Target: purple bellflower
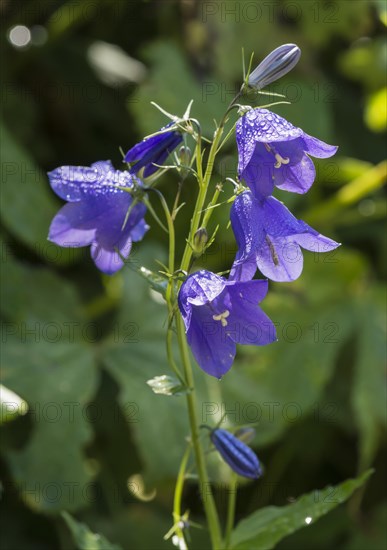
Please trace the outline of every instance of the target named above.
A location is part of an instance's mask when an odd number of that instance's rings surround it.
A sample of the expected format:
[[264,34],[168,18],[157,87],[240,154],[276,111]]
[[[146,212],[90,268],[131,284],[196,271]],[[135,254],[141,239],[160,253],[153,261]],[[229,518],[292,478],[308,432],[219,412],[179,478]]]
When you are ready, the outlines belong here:
[[125,155],[125,162],[130,163],[136,162],[129,172],[133,174],[138,173],[141,168],[145,168],[143,174],[143,178],[150,176],[158,170],[160,165],[162,165],[169,155],[183,140],[182,134],[177,130],[164,131],[174,123],[171,122],[160,130],[160,133],[144,139],[139,143],[132,147]]
[[251,448],[231,433],[223,429],[214,429],[211,433],[210,437],[213,444],[224,460],[236,473],[244,477],[255,479],[259,478],[262,474],[262,470],[258,458]]
[[117,188],[117,186],[129,188],[136,184],[141,185],[140,181],[129,173],[115,170],[110,161],[101,161],[93,164],[89,167],[71,166],[62,166],[48,173],[51,186],[55,193],[61,198],[69,202],[55,216],[51,224],[49,232],[49,240],[63,247],[81,247],[91,245],[91,255],[97,267],[106,274],[112,274],[121,268],[124,263],[120,256],[127,258],[131,250],[132,242],[141,240],[149,228],[143,219],[147,208],[141,203],[133,204],[133,199],[130,193]]
[[335,154],[337,147],[329,145],[309,135],[278,115],[266,109],[255,108],[247,111],[238,121],[236,127],[236,137],[238,149],[238,174],[240,179],[244,179],[256,196],[268,196],[272,194],[274,186],[284,190],[301,194],[306,193],[313,183],[316,173],[313,162],[308,155],[320,158],[327,158]]
[[236,197],[232,207],[230,216],[232,226],[238,246],[238,251],[231,272],[230,278],[247,281],[253,278],[258,268],[265,277],[277,282],[293,281],[299,277],[303,268],[303,255],[300,247],[316,252],[325,252],[330,251],[338,247],[338,243],[320,234],[303,221],[295,218],[283,203],[272,197],[263,197],[256,199],[250,191],[246,191]]
[[228,280],[209,271],[202,270],[189,276],[181,287],[178,299],[179,307],[185,324],[188,343],[199,366],[207,373],[220,379],[231,367],[236,353],[236,344],[261,345],[266,345],[276,340],[275,328],[272,322],[261,310],[258,305],[266,295],[269,283],[265,280],[259,280],[240,282],[233,280]]

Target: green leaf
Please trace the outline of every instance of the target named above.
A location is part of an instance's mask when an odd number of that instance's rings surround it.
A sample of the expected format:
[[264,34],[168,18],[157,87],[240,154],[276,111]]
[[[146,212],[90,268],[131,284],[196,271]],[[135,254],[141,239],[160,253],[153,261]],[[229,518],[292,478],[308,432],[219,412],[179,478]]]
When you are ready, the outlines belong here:
[[71,515],[66,512],[62,512],[61,515],[65,522],[71,532],[74,541],[78,550],[121,550],[120,546],[109,542],[104,536],[92,532],[86,525],[75,520]]
[[157,302],[147,283],[135,273],[125,269],[121,272],[122,294],[120,301],[122,309],[118,318],[116,335],[105,342],[102,359],[107,369],[120,386],[119,401],[123,414],[134,435],[144,466],[144,474],[150,482],[175,475],[185,448],[185,437],[188,433],[185,403],[180,396],[171,400],[162,395],[155,395],[147,383],[148,379],[153,379],[168,370],[165,339],[167,323],[167,310],[165,305]]
[[96,379],[92,354],[87,347],[77,342],[70,344],[57,341],[54,345],[44,341],[22,343],[18,337],[8,337],[3,350],[3,382],[23,397],[29,403],[29,414],[33,423],[32,430],[28,439],[21,449],[7,449],[5,454],[13,478],[24,501],[32,508],[49,512],[55,512],[61,509],[76,509],[89,504],[90,492],[90,483],[96,471],[86,461],[83,450],[92,437],[92,424],[88,414],[87,405],[96,390]]
[[28,409],[28,404],[18,395],[1,384],[0,385],[0,424],[2,424],[27,413]]
[[373,470],[369,470],[362,475],[355,479],[350,479],[336,486],[329,486],[322,490],[316,490],[299,498],[296,502],[284,507],[276,507],[272,506],[259,510],[240,522],[232,533],[231,542],[231,548],[237,550],[269,550],[285,537],[317,520],[349,498],[355,490],[362,486],[372,474]]
[[0,211],[4,225],[9,232],[47,262],[68,263],[74,260],[78,254],[77,250],[58,247],[53,243],[46,241],[50,224],[60,206],[49,186],[48,178],[21,147],[16,143],[6,127],[0,122],[3,161],[1,189]]
[[72,286],[53,273],[45,269],[28,267],[8,257],[3,283],[2,312],[6,320],[2,325],[2,372],[4,384],[23,398],[28,404],[32,427],[25,445],[17,449],[6,449],[5,454],[13,478],[20,491],[21,496],[30,507],[46,511],[56,511],[62,508],[75,509],[88,504],[87,486],[96,472],[85,459],[83,449],[92,437],[92,425],[86,408],[96,390],[97,378],[91,346],[84,342],[86,323],[79,300]]
[[352,387],[352,406],[360,437],[360,455],[359,462],[360,470],[364,470],[371,464],[380,443],[384,439],[386,427],[386,411],[385,407],[386,399],[385,370],[385,343],[386,339],[385,312],[381,305],[384,300],[384,292],[381,288],[379,293],[375,292],[374,295],[367,294],[359,305],[356,317],[359,321],[357,342],[358,348],[355,366],[354,379]]
[[66,335],[76,334],[83,327],[79,326],[85,322],[79,301],[73,287],[54,273],[45,268],[32,268],[16,261],[12,256],[6,244],[2,242],[3,251],[6,261],[0,262],[0,270],[2,282],[0,293],[0,310],[3,316],[8,320],[8,331],[18,328],[21,332],[36,329],[35,322],[41,322],[37,329],[54,343],[56,337],[61,340]]

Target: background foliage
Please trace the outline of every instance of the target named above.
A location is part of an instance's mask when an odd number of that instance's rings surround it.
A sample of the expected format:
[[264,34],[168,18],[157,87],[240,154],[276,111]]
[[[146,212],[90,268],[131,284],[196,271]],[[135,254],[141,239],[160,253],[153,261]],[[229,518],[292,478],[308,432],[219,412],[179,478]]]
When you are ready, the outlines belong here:
[[[279,43],[296,42],[303,51],[298,68],[270,89],[287,95],[294,105],[274,108],[304,130],[340,147],[337,157],[318,163],[318,181],[303,200],[280,192],[276,193],[301,217],[343,245],[334,253],[322,255],[307,254],[303,276],[293,284],[273,284],[263,308],[278,325],[279,343],[262,349],[240,348],[235,366],[220,384],[197,371],[204,423],[215,424],[227,409],[229,422],[238,425],[254,423],[258,431],[253,444],[265,467],[264,479],[241,487],[237,505],[237,520],[267,505],[286,506],[298,496],[357,475],[373,464],[376,470],[364,490],[320,520],[293,534],[290,527],[283,531],[278,549],[382,549],[386,507],[383,489],[385,478],[385,325],[382,252],[387,238],[383,229],[386,128],[385,29],[387,15],[384,1],[300,1],[296,2],[170,1],[149,2],[113,0],[75,1],[16,0],[2,2],[2,249],[2,258],[3,384],[21,397],[19,418],[8,420],[19,411],[2,410],[1,445],[2,481],[2,549],[88,548],[168,548],[172,544],[161,539],[170,527],[173,486],[188,429],[183,398],[154,395],[145,381],[168,372],[164,348],[165,308],[130,267],[108,279],[96,271],[86,250],[60,249],[46,240],[49,224],[60,203],[49,188],[45,172],[64,164],[88,165],[99,159],[111,159],[117,168],[121,166],[120,145],[124,150],[165,123],[164,117],[148,104],[153,99],[169,111],[182,114],[189,100],[194,98],[193,115],[201,121],[205,135],[211,138],[214,117],[219,119],[241,83],[241,46],[258,61]],[[211,222],[219,227],[216,242],[201,261],[203,266],[217,271],[229,269],[235,249],[226,206],[217,210]],[[166,253],[164,236],[154,229],[131,255],[132,266],[144,264],[153,270]],[[230,471],[211,454],[211,477],[217,484],[216,498],[221,511],[225,510]],[[196,188],[189,179],[182,191],[186,205],[177,220],[180,252],[183,247]],[[233,139],[216,166],[216,182],[235,174],[236,153]],[[195,480],[187,486],[183,502],[195,521],[203,520]],[[332,508],[326,492],[318,498],[302,497],[316,517]],[[23,47],[13,44],[11,31],[19,24],[29,29],[30,41]],[[178,186],[174,174],[165,176],[161,189],[171,201]],[[193,547],[206,546],[206,531],[192,529]],[[241,549],[248,524],[241,523],[233,540]],[[278,528],[277,510],[256,518]],[[339,487],[335,506],[358,485]],[[265,549],[267,543],[258,538],[253,543]],[[223,201],[233,193],[226,185]]]

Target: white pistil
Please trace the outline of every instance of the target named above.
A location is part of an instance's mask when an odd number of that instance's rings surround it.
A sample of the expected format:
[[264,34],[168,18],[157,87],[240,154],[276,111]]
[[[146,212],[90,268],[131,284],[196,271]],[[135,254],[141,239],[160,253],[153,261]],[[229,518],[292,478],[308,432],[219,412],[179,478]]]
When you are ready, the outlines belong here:
[[229,310],[225,310],[224,312],[217,315],[213,315],[213,320],[218,321],[220,321],[222,325],[222,327],[226,327],[228,323],[226,319],[230,314]]
[[274,157],[275,155],[276,162],[274,166],[276,168],[280,168],[283,163],[285,165],[289,163],[290,159],[287,157],[283,158],[279,153],[275,153]]
[[280,168],[282,164],[287,165],[290,161],[291,160],[287,157],[283,158],[280,154],[275,151],[275,149],[265,142],[264,145],[265,147],[268,152],[273,154],[276,160],[276,161],[274,165],[275,168]]

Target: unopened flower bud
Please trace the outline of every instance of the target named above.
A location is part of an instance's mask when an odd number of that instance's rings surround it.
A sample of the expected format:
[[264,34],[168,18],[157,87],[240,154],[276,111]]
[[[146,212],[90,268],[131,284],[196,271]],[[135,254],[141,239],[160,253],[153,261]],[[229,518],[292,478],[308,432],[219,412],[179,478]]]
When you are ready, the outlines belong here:
[[196,232],[193,239],[193,248],[194,254],[197,258],[198,257],[202,255],[206,247],[208,240],[208,233],[206,229],[204,228],[199,228]]
[[190,165],[191,157],[191,151],[189,147],[185,146],[181,146],[180,150],[179,148],[178,156],[180,164],[180,174],[183,179],[188,175],[189,171],[188,169]]
[[255,69],[250,75],[248,81],[249,86],[259,90],[278,79],[289,72],[297,63],[301,55],[301,50],[296,44],[284,44],[272,51]]
[[216,429],[211,432],[210,439],[226,463],[238,474],[245,477],[255,479],[259,478],[262,474],[261,467],[258,458],[252,449],[228,431],[221,429]]

